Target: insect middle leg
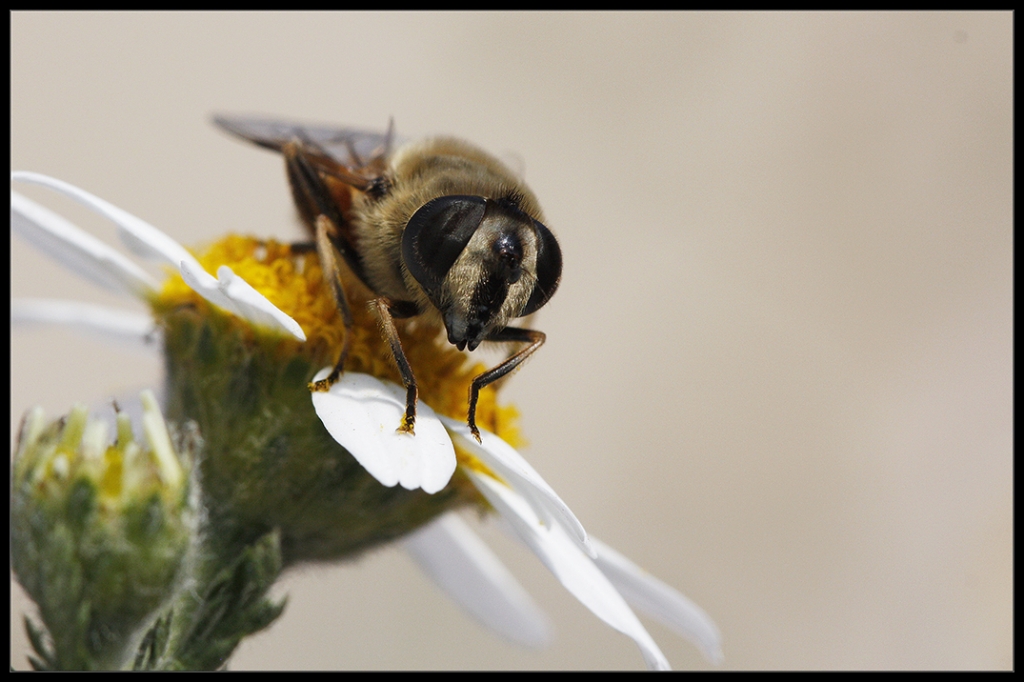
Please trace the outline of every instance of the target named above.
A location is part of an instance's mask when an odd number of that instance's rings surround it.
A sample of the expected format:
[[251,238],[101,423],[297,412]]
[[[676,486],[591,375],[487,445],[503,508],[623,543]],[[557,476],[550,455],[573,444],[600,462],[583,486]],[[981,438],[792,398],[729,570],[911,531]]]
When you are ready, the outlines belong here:
[[384,336],[389,344],[404,385],[407,390],[405,414],[402,423],[397,430],[413,435],[416,415],[416,403],[418,395],[418,388],[410,365],[405,355],[393,318],[398,311],[393,310],[390,301],[385,298],[379,298],[373,301],[382,322]]
[[351,311],[341,280],[340,264],[337,259],[335,246],[329,237],[332,225],[330,220],[322,214],[316,220],[316,245],[323,272],[323,276],[330,288],[342,318],[345,332],[340,353],[334,368],[326,378],[309,384],[310,391],[327,391],[337,381],[344,369],[344,365],[350,350],[354,323]]
[[481,443],[480,433],[475,420],[479,393],[482,388],[502,378],[514,370],[546,341],[546,336],[543,332],[527,329],[511,327],[507,327],[488,336],[486,341],[503,342],[525,342],[529,344],[497,366],[476,377],[471,384],[469,396],[468,425],[472,434]]

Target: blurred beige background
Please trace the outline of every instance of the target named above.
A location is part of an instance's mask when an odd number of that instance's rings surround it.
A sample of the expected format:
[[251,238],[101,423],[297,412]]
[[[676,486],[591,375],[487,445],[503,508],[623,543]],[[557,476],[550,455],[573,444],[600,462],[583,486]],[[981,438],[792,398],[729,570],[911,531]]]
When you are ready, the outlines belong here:
[[[297,237],[280,159],[229,139],[209,125],[212,112],[248,112],[381,129],[393,115],[400,134],[452,133],[521,159],[565,252],[563,287],[537,320],[550,341],[508,386],[505,396],[519,405],[531,447],[524,452],[592,532],[701,604],[724,632],[725,668],[1008,668],[1012,667],[1012,19],[1010,13],[924,14],[501,14],[205,14],[16,13],[12,15],[12,168],[45,172],[82,186],[193,244],[230,231]],[[574,601],[527,551],[486,525],[480,530],[554,621],[557,640],[543,651],[523,650],[483,631],[423,577],[399,547],[386,548],[349,565],[312,567],[290,574],[279,587],[290,603],[277,625],[240,646],[231,668],[641,668],[639,651]],[[49,413],[158,381],[160,361],[51,328],[12,334],[12,427],[26,408],[41,403]],[[120,304],[18,242],[12,242],[12,293]],[[656,623],[645,622],[676,668],[708,667],[693,647]],[[24,596],[12,586],[12,666],[25,667]],[[25,190],[111,240],[109,226],[42,191]]]

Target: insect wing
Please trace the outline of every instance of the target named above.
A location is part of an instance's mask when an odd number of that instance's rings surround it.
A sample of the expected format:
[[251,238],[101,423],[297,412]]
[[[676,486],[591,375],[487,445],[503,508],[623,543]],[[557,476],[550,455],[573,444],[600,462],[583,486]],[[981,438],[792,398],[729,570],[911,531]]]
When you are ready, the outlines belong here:
[[363,168],[371,162],[385,158],[395,146],[396,142],[390,131],[384,133],[372,132],[326,125],[313,125],[253,117],[219,115],[214,117],[215,124],[233,134],[263,147],[280,152],[285,144],[298,140],[312,155],[328,157],[339,165],[352,169]]

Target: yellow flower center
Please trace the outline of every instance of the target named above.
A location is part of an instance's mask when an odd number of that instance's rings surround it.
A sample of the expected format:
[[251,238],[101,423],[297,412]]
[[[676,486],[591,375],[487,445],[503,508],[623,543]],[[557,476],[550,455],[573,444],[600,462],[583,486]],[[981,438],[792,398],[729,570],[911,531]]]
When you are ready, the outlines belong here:
[[[226,265],[301,326],[308,339],[304,342],[283,338],[279,342],[284,353],[299,353],[322,366],[333,365],[341,348],[345,330],[339,311],[324,278],[316,252],[273,241],[239,236],[227,236],[196,256],[207,272],[214,272],[222,265]],[[417,381],[420,399],[439,413],[460,420],[466,420],[470,385],[473,379],[488,368],[478,363],[471,363],[468,356],[447,343],[444,328],[421,317],[395,321],[404,349]],[[401,385],[401,380],[389,347],[380,332],[378,315],[370,308],[374,295],[346,269],[343,281],[354,319],[353,337],[345,370],[369,374]],[[497,406],[494,387],[487,387],[480,392],[476,418],[479,426],[500,436],[515,447],[523,444],[517,429],[518,412],[514,406]],[[166,309],[186,304],[208,309],[210,305],[187,286],[176,274],[167,280],[154,305]],[[467,462],[469,456],[459,452],[460,461]]]

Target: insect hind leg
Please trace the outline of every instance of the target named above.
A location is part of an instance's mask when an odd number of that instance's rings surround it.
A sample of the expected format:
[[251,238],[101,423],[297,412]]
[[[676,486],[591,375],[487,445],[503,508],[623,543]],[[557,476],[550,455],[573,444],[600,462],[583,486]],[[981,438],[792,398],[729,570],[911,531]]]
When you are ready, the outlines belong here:
[[418,387],[410,365],[406,357],[396,328],[393,319],[396,315],[401,316],[406,312],[401,305],[394,306],[385,298],[378,298],[373,303],[381,319],[384,335],[389,344],[398,369],[407,391],[406,402],[406,410],[402,422],[397,431],[414,435],[414,429],[416,414],[416,405],[418,394]]

